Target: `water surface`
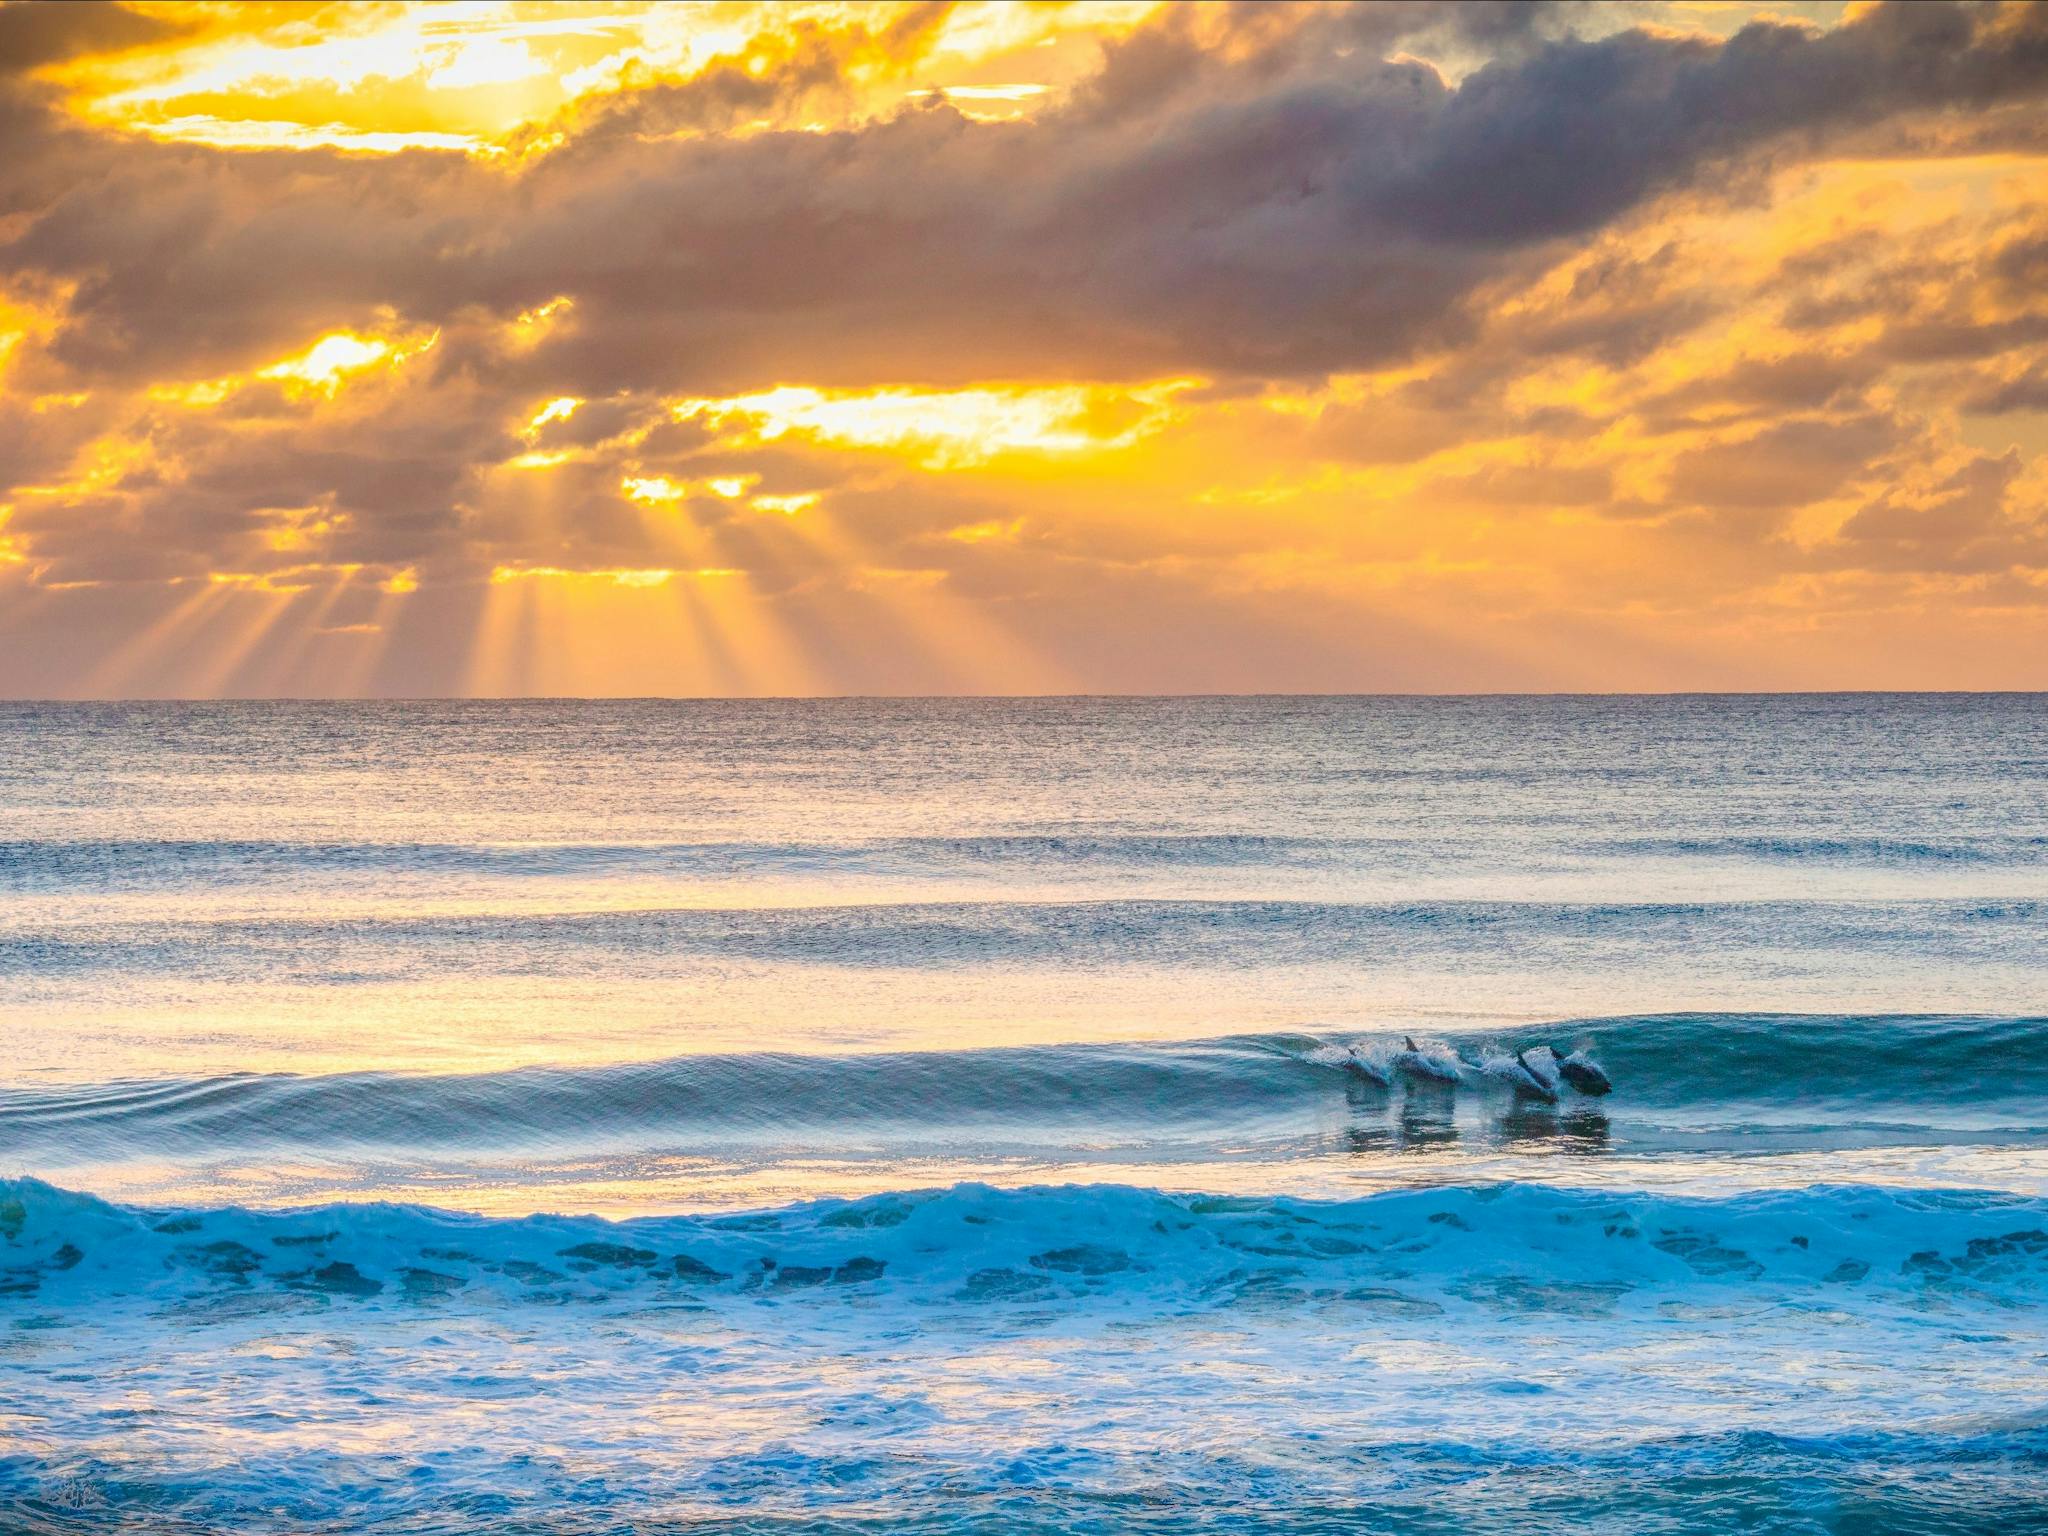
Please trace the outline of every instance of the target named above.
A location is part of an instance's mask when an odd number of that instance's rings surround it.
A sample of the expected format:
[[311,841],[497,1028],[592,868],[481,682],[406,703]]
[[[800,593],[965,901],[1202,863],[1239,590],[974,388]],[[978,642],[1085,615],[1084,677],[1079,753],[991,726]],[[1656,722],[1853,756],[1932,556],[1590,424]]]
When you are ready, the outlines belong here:
[[[2037,696],[0,706],[0,1382],[0,1509],[14,1530],[855,1530],[2010,1531],[2048,1528],[2048,705]],[[1607,1097],[1517,1092],[1516,1052],[1587,1049],[1615,1080]],[[1410,1034],[1455,1080],[1400,1071]]]

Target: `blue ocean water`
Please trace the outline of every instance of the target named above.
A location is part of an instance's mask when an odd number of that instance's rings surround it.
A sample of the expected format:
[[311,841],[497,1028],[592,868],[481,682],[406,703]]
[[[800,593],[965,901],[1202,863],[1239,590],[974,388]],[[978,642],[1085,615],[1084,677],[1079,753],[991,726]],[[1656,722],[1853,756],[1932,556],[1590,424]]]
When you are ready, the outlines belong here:
[[[2048,1523],[2048,698],[1842,697],[0,705],[0,1530],[587,1532],[2026,1532]],[[1611,1094],[1557,1082],[1549,1046],[1599,1063]]]

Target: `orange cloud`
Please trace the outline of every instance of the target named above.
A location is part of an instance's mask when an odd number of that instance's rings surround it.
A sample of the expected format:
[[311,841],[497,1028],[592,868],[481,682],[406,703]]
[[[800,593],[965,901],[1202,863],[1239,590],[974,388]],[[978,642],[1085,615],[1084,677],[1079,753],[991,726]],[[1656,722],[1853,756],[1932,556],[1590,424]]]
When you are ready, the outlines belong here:
[[2046,93],[2040,8],[1866,7],[1847,15],[1519,10],[1490,30],[1456,7],[655,7],[101,8],[0,42],[0,109],[22,149],[1,169],[0,688],[11,691],[402,689],[528,692],[1793,685],[2036,682],[2048,608],[2048,163],[2028,126]]

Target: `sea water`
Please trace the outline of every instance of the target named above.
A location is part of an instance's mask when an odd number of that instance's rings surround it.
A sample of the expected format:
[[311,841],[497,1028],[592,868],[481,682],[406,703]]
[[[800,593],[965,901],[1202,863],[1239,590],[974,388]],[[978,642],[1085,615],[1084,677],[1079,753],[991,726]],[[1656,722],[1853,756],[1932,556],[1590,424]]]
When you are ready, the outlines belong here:
[[[1835,697],[0,705],[0,1530],[178,1532],[1163,1531],[2029,1532],[2048,1516],[2048,699],[1864,695]],[[1615,1082],[1608,1096],[1518,1091],[1515,1053],[1586,1049]],[[1408,1035],[1457,1080],[1400,1072]]]

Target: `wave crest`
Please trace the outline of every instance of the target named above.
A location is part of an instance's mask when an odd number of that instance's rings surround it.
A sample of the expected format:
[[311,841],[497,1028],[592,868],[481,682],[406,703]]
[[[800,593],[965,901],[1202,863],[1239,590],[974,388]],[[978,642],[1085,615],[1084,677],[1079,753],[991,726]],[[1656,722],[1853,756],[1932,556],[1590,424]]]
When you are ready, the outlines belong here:
[[[256,1074],[0,1090],[0,1153],[23,1159],[217,1153],[250,1148],[470,1147],[542,1149],[713,1142],[771,1148],[962,1133],[1048,1146],[1105,1138],[1118,1142],[1213,1144],[1219,1132],[1293,1129],[1320,1104],[1339,1108],[1358,1093],[1407,1093],[1397,1073],[1391,1090],[1362,1083],[1344,1069],[1352,1047],[1385,1064],[1401,1044],[1400,1032],[1247,1035],[1169,1044],[1092,1044],[854,1055],[732,1054],[574,1069],[533,1068],[467,1075],[344,1074],[310,1077]],[[1850,1126],[2028,1136],[2048,1112],[2048,1019],[1672,1015],[1431,1036],[1433,1051],[1473,1063],[1539,1044],[1590,1045],[1616,1085],[1596,1106],[1619,1125],[1692,1134],[1764,1124],[1823,1132]],[[1482,1071],[1469,1071],[1457,1092],[1506,1092]]]
[[606,1221],[592,1217],[487,1218],[383,1203],[268,1213],[236,1208],[144,1212],[30,1180],[0,1181],[0,1298],[43,1302],[127,1296],[181,1304],[275,1292],[378,1305],[510,1297],[552,1301],[663,1291],[709,1300],[882,1293],[922,1303],[1084,1302],[1144,1305],[1343,1300],[1420,1316],[1458,1308],[1600,1312],[1634,1292],[1703,1286],[1858,1287],[2017,1304],[2048,1286],[2048,1202],[1986,1193],[1823,1188],[1705,1200],[1504,1185],[1384,1193],[1345,1202],[1183,1195],[1111,1185],[1002,1191],[976,1184],[731,1215]]

